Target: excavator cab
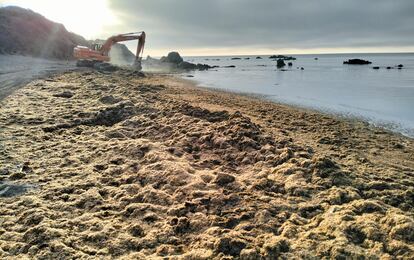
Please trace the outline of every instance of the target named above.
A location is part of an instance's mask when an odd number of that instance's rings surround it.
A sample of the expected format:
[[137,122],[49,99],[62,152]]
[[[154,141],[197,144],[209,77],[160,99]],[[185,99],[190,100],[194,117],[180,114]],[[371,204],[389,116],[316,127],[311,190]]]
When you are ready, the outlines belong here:
[[102,47],[104,45],[100,44],[93,44],[92,46],[92,50],[99,51]]

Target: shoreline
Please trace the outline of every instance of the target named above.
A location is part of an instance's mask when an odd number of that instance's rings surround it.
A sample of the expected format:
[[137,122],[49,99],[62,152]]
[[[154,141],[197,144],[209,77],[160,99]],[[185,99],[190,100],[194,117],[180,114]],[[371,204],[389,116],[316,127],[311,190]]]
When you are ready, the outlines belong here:
[[337,119],[347,121],[350,123],[354,122],[365,123],[369,125],[372,129],[383,130],[396,135],[407,138],[414,139],[414,129],[410,129],[404,128],[399,124],[391,121],[387,121],[377,122],[374,119],[360,115],[351,114],[322,108],[317,108],[309,106],[304,106],[287,102],[283,102],[282,100],[274,100],[270,97],[274,96],[272,95],[256,93],[243,92],[228,90],[216,87],[211,87],[203,84],[203,83],[193,79],[188,79],[183,76],[177,75],[176,77],[180,79],[188,81],[196,87],[203,89],[208,89],[213,91],[237,95],[242,96],[249,97],[276,104],[289,107],[293,109],[302,110],[305,112],[318,113],[325,116],[330,116]]
[[215,92],[233,95],[255,99],[277,105],[278,106],[283,106],[289,109],[297,110],[306,113],[310,113],[319,114],[322,116],[332,117],[334,119],[340,120],[346,122],[350,124],[366,124],[373,131],[382,131],[386,132],[391,135],[395,135],[399,137],[404,138],[414,139],[414,135],[406,134],[398,130],[393,130],[385,126],[391,123],[390,122],[381,124],[381,123],[370,122],[371,119],[362,116],[350,115],[344,114],[344,113],[309,107],[276,100],[272,100],[270,95],[255,93],[241,92],[223,89],[215,87],[210,87],[196,80],[184,78],[187,76],[183,76],[171,74],[165,74],[186,82],[193,87],[201,89],[208,90]]
[[[2,101],[0,121],[5,127],[0,132],[0,257],[122,257],[126,258],[169,257],[176,259],[247,258],[362,257],[409,258],[414,256],[414,140],[394,133],[370,126],[360,121],[349,121],[315,111],[222,91],[216,91],[195,85],[187,79],[151,74],[144,78],[122,70],[108,75],[92,71],[64,72],[30,83]],[[14,189],[8,184],[33,185],[33,189],[21,191],[18,195],[1,196]]]

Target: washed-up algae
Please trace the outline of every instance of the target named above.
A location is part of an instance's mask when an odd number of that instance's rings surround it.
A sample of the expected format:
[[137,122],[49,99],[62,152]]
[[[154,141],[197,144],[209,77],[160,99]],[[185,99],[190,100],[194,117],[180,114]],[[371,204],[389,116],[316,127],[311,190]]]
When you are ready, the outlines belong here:
[[120,71],[108,75],[88,71],[66,73],[44,80],[34,81],[2,102],[0,115],[1,129],[0,169],[2,181],[37,187],[20,194],[0,198],[0,257],[5,258],[110,258],[143,259],[150,258],[199,259],[354,258],[410,259],[414,257],[414,142],[410,139],[370,127],[361,122],[351,122],[312,112],[271,103],[256,99],[195,88],[190,83],[166,76],[150,75],[142,78]]

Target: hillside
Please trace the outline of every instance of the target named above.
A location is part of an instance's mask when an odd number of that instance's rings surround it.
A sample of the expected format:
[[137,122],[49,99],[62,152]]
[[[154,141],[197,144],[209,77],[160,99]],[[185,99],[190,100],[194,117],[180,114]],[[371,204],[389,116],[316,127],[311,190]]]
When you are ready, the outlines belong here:
[[39,14],[28,9],[12,6],[0,8],[0,54],[14,54],[29,55],[37,57],[64,59],[72,57],[73,47],[77,45],[87,45],[88,43],[83,37],[71,32],[67,31],[64,25],[51,21]]

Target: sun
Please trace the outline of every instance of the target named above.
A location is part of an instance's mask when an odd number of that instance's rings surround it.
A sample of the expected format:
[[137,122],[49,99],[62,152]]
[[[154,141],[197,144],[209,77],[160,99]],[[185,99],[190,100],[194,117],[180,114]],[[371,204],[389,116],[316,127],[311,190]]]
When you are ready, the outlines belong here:
[[67,30],[83,36],[88,39],[95,39],[107,34],[104,29],[111,26],[117,25],[119,22],[115,14],[110,9],[107,0],[74,0],[68,1],[46,0],[0,0],[0,5],[14,5],[30,9],[41,14],[52,21],[64,24]]

